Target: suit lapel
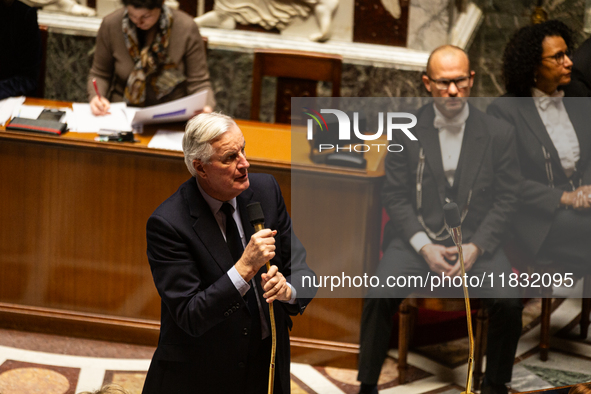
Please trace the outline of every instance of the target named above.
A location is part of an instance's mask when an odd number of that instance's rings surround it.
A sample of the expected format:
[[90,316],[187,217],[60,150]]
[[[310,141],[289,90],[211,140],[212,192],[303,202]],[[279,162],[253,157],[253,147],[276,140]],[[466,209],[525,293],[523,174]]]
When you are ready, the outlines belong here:
[[443,201],[445,197],[445,176],[444,172],[438,130],[434,128],[433,123],[435,116],[433,106],[429,105],[426,109],[425,116],[420,116],[416,129],[417,137],[424,151],[425,159],[426,162],[434,176],[437,185],[439,197],[439,201]]
[[249,219],[247,209],[247,205],[253,202],[252,197],[253,193],[251,189],[247,189],[238,196],[237,199],[238,208],[240,212],[240,215],[245,236],[246,243],[248,243],[251,237],[254,233],[254,228]]
[[209,206],[201,194],[197,186],[195,177],[187,183],[186,194],[186,199],[190,209],[190,214],[195,220],[193,227],[196,234],[223,272],[227,272],[234,264],[233,259],[213,214]]
[[457,198],[457,203],[461,210],[467,202],[469,193],[473,186],[483,161],[485,151],[489,141],[489,137],[486,131],[485,125],[481,122],[476,108],[470,106],[470,115],[466,122],[459,161],[457,170],[460,174]]
[[517,103],[519,111],[525,120],[527,126],[545,148],[550,155],[555,164],[556,168],[562,169],[558,153],[539,114],[533,98],[529,99],[518,99]]
[[[578,139],[580,149],[580,156],[579,163],[585,163],[588,161],[590,152],[586,149],[581,148],[590,145],[589,137],[590,133],[586,132],[589,128],[589,122],[588,118],[589,114],[585,112],[578,103],[582,102],[580,98],[564,98],[563,101],[568,114]],[[580,168],[578,162],[576,168]]]

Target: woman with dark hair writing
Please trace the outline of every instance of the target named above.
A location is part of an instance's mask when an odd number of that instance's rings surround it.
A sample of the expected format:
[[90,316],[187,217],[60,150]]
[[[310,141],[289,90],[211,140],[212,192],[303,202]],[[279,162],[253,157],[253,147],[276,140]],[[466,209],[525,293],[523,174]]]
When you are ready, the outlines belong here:
[[[124,7],[105,17],[98,32],[95,54],[87,85],[91,109],[96,116],[108,113],[111,101],[124,101],[133,106],[145,106],[158,104],[180,98],[204,89],[209,89],[206,110],[210,112],[215,105],[215,101],[209,80],[204,45],[197,26],[191,17],[186,13],[167,7],[162,0],[123,0]],[[92,82],[96,80],[96,89]]]

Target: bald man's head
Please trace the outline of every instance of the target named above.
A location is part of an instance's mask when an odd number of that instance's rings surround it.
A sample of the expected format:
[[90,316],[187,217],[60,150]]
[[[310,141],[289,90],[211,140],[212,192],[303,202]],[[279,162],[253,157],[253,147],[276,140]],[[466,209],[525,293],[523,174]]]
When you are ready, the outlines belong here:
[[434,102],[436,106],[444,116],[451,118],[457,115],[463,108],[470,93],[473,82],[474,72],[470,70],[470,63],[466,54],[461,48],[450,45],[445,45],[434,50],[430,55],[427,66],[427,72],[422,78],[426,90],[435,98]]
[[442,57],[448,57],[457,58],[458,61],[464,60],[467,64],[467,71],[470,71],[470,63],[467,55],[464,50],[459,47],[452,45],[444,45],[435,49],[430,55],[428,59],[426,70],[428,75],[432,76],[432,66],[433,62],[438,63]]

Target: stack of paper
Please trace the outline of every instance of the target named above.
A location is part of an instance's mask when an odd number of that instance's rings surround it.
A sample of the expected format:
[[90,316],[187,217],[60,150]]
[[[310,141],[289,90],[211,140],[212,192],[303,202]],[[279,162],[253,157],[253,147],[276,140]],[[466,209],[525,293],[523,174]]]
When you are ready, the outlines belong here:
[[72,113],[66,117],[66,122],[70,131],[79,132],[86,132],[97,133],[100,131],[132,131],[131,123],[127,116],[127,108],[126,103],[112,103],[108,115],[100,116],[93,115],[90,108],[90,104],[74,103]]
[[206,103],[207,94],[208,90],[204,90],[170,102],[141,109],[136,112],[131,123],[133,125],[163,123],[185,121],[196,115],[202,111]]
[[158,130],[150,141],[148,145],[149,148],[153,148],[182,151],[182,139],[185,132],[179,131]]
[[13,115],[13,112],[24,103],[26,97],[23,96],[19,97],[13,97],[2,100],[0,100],[0,125],[4,125]]
[[[148,124],[185,121],[202,111],[206,103],[207,89],[179,99],[163,104],[147,107],[142,109],[129,107],[123,102],[111,103],[109,114],[102,116],[96,116],[92,114],[89,103],[73,103],[72,110],[62,109],[67,113],[63,122],[67,123],[69,131],[95,133],[107,131],[132,131],[132,126]],[[44,108],[43,106],[24,106],[25,97],[15,97],[0,101],[0,124],[4,124],[10,117],[19,117],[36,119]]]
[[17,117],[29,119],[37,119],[45,107],[41,106],[25,105],[21,105],[17,107],[16,106],[12,114],[12,118]]

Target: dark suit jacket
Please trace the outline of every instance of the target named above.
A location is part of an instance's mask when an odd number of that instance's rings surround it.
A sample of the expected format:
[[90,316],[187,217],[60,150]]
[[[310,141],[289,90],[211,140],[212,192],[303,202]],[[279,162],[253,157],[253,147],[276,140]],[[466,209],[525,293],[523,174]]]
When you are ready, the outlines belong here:
[[[572,187],[562,167],[558,153],[548,134],[532,98],[519,98],[506,95],[495,100],[489,107],[487,112],[509,122],[514,126],[517,137],[518,156],[523,177],[523,181],[520,188],[520,205],[513,224],[516,233],[533,255],[537,254],[550,229],[554,214],[558,208],[563,191],[571,191]],[[564,104],[577,135],[580,146],[580,159],[576,165],[578,176],[582,177],[582,184],[591,184],[591,126],[589,119],[591,104],[586,98],[563,98]],[[542,145],[550,155],[555,188],[550,188],[547,175]]]
[[42,53],[40,32],[38,26],[36,9],[28,6],[17,0],[9,8],[0,1],[0,99],[14,96],[29,95],[35,93],[39,80]]
[[[515,210],[519,180],[519,172],[515,150],[514,134],[508,124],[485,114],[470,105],[470,114],[466,122],[461,152],[454,182],[459,182],[456,202],[461,212],[467,201],[471,189],[472,195],[468,213],[462,226],[463,241],[474,243],[486,252],[491,253],[498,247],[508,228],[511,216]],[[411,141],[401,133],[395,134],[392,142],[403,145],[404,149],[399,153],[388,153],[386,160],[386,180],[382,195],[384,205],[391,219],[389,223],[397,232],[397,236],[408,242],[414,234],[424,230],[417,218],[416,191],[417,166],[419,159],[419,149],[423,146],[426,162],[422,185],[422,195],[423,217],[428,227],[436,232],[444,225],[445,181],[438,131],[433,125],[435,115],[432,103],[422,106],[417,115],[418,122],[413,132],[419,141]]]
[[[186,182],[152,214],[147,223],[148,258],[156,287],[161,297],[161,327],[159,343],[146,379],[143,393],[243,393],[246,380],[245,364],[253,335],[249,335],[252,321],[260,316],[251,316],[245,302],[226,273],[235,264],[211,210],[197,188],[195,177]],[[290,283],[296,271],[314,275],[305,262],[305,251],[299,241],[292,233],[291,225],[278,184],[272,176],[264,174],[249,174],[250,187],[237,197],[246,239],[250,239],[254,230],[248,219],[246,205],[256,201],[261,203],[265,218],[265,226],[278,231],[276,238],[276,257],[270,262],[277,266]],[[282,384],[284,394],[289,392],[290,379],[289,370],[290,354],[288,330],[292,325],[290,315],[302,313],[310,300],[298,298],[295,306],[275,301],[274,306],[277,334],[277,349],[276,368],[280,378],[275,384]],[[263,266],[258,276],[267,271]],[[181,389],[170,390],[173,386]]]

